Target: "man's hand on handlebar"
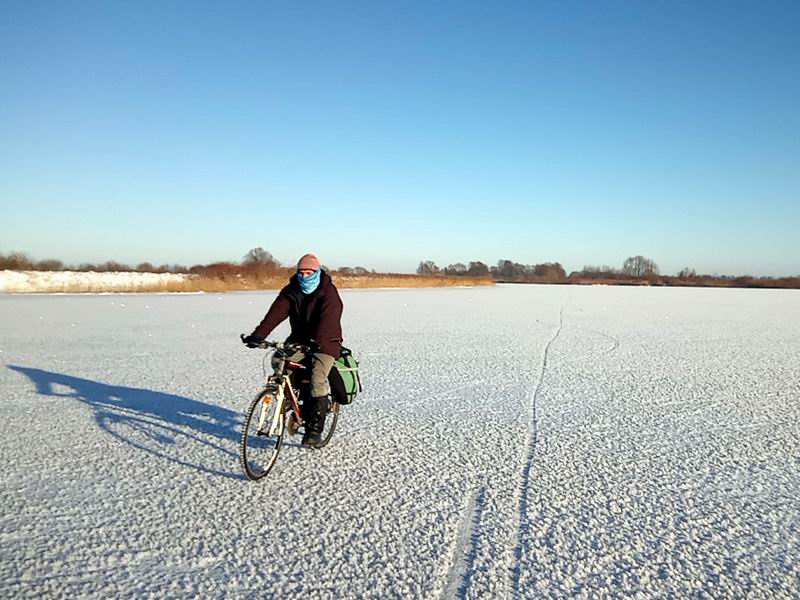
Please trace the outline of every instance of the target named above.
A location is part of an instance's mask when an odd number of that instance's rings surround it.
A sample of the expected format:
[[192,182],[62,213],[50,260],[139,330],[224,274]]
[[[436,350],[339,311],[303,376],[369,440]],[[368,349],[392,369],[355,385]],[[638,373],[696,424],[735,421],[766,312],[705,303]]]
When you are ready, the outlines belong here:
[[301,352],[305,354],[316,352],[318,351],[318,346],[315,341],[311,340],[309,345],[297,343],[283,343],[275,341],[266,341],[266,338],[258,336],[252,334],[248,335],[240,334],[240,340],[249,348],[259,348],[266,349],[273,348],[288,353]]
[[240,334],[240,338],[242,342],[249,348],[256,348],[264,342],[265,338],[257,336],[252,334],[245,336],[244,334]]

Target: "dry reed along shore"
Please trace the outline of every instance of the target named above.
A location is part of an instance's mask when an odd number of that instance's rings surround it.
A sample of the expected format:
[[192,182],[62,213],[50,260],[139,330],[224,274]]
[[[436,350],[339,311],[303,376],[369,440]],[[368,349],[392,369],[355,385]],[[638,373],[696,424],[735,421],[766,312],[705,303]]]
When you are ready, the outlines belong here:
[[[190,275],[166,277],[162,280],[145,282],[123,277],[125,273],[117,273],[122,277],[115,278],[113,273],[82,274],[72,279],[68,277],[41,279],[38,284],[0,285],[0,291],[7,292],[42,293],[183,293],[273,290],[286,286],[292,271],[274,273],[228,273],[212,275]],[[408,274],[378,274],[372,273],[360,275],[345,274],[341,276],[332,271],[331,275],[338,288],[416,288],[495,285],[491,278],[456,277],[444,276],[424,276]],[[35,277],[41,273],[26,272]]]
[[[401,274],[337,275],[334,271],[331,275],[336,286],[341,289],[356,288],[417,288],[495,285],[494,279],[486,278],[435,276],[426,276]],[[162,285],[136,289],[131,291],[164,292],[214,292],[254,290],[279,290],[287,284],[289,277],[283,274],[264,277],[251,278],[244,276],[225,279],[205,277],[188,278],[181,282],[167,282]]]

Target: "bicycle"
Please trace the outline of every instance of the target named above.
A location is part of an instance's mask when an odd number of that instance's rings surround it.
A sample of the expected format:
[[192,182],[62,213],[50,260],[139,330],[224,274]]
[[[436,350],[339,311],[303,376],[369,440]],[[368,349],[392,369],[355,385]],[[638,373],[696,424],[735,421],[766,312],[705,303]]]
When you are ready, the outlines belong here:
[[[300,353],[310,356],[314,349],[302,344],[265,341],[251,346],[275,352],[265,354],[261,364],[266,383],[265,388],[254,398],[249,407],[244,421],[240,446],[242,466],[249,480],[258,480],[266,476],[275,465],[287,430],[293,437],[304,424],[301,407],[303,398],[307,397],[310,381],[300,378],[302,370],[310,373],[310,367],[291,359]],[[339,404],[331,398],[319,448],[323,447],[331,440],[339,415]],[[266,358],[270,358],[272,373],[267,375]]]

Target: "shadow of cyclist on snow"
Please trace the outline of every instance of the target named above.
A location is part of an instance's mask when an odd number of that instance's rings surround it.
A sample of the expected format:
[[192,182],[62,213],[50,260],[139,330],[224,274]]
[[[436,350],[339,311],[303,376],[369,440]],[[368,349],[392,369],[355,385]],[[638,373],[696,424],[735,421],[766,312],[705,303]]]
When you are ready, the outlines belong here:
[[238,442],[241,423],[240,415],[231,410],[176,395],[139,388],[109,385],[95,381],[33,368],[8,365],[9,369],[25,375],[35,384],[38,393],[45,396],[71,398],[89,405],[94,412],[96,422],[102,430],[131,446],[179,464],[207,473],[226,477],[241,478],[237,471],[225,471],[192,462],[197,453],[191,451],[199,445],[226,455],[233,466],[239,458],[234,446]]

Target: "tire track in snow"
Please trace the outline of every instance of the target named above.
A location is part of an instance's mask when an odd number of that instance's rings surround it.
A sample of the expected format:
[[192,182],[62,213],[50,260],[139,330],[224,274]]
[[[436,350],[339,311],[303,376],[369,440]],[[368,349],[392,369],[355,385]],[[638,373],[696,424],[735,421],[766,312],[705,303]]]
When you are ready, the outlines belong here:
[[446,583],[442,595],[442,599],[462,599],[467,597],[472,572],[477,554],[477,542],[479,535],[481,518],[486,504],[486,484],[482,483],[471,495],[464,512],[464,518],[459,529],[452,558],[452,563],[447,575]]
[[528,446],[519,489],[517,532],[514,549],[515,563],[512,573],[512,589],[515,597],[520,597],[520,582],[522,569],[523,547],[524,538],[529,528],[526,517],[528,509],[528,496],[530,491],[531,477],[538,438],[537,409],[537,401],[544,379],[547,367],[550,348],[560,335],[563,328],[563,312],[570,300],[569,296],[567,300],[560,308],[558,328],[545,347],[538,381],[534,387],[530,397],[531,414],[530,433],[528,440]]

